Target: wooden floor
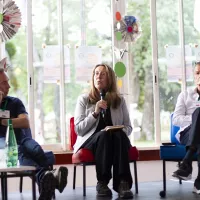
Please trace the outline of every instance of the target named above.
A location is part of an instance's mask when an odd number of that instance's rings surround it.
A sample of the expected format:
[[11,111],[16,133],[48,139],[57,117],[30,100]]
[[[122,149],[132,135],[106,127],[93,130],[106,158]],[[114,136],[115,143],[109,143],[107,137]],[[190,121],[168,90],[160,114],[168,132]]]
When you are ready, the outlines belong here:
[[[188,182],[184,182],[181,186],[178,181],[174,180],[169,180],[167,183],[167,194],[165,199],[168,200],[189,200],[200,199],[200,195],[199,195],[192,193],[193,186],[193,182],[192,181]],[[74,191],[71,187],[67,187],[62,194],[56,191],[56,199],[59,200],[98,200],[104,200],[111,199],[115,200],[119,199],[117,193],[113,191],[113,197],[111,198],[97,198],[96,195],[96,190],[94,186],[90,187],[87,187],[87,193],[86,197],[82,197],[82,187],[77,187]],[[134,199],[141,200],[159,200],[161,199],[159,195],[160,190],[162,190],[162,182],[158,181],[160,182],[153,182],[139,183],[139,193],[138,195],[134,194]],[[8,198],[10,200],[30,200],[32,199],[31,192],[26,190],[21,194],[18,192],[13,192],[9,193]],[[133,191],[134,193],[134,189],[133,187]]]

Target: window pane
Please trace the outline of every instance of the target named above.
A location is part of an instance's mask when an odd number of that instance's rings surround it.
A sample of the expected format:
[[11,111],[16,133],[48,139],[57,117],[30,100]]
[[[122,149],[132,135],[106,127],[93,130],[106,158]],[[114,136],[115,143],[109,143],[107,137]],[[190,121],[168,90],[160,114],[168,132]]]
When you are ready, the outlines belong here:
[[27,82],[27,77],[26,58],[27,54],[26,53],[27,48],[26,44],[26,40],[23,39],[26,38],[26,33],[25,28],[26,27],[22,26],[14,37],[10,40],[6,42],[5,46],[7,54],[7,61],[9,66],[8,71],[11,86],[9,94],[11,96],[19,97],[27,108],[28,104],[27,99],[28,101],[28,97],[27,94],[28,92],[27,87],[28,89]]
[[130,111],[130,115],[132,123],[134,128],[131,138],[131,142],[135,145],[142,147],[155,146],[154,137],[154,113],[153,106],[154,108],[153,91],[152,64],[151,51],[151,36],[150,11],[150,0],[139,1],[127,0],[127,15],[134,16],[138,19],[142,29],[142,36],[134,43],[128,43],[129,68],[130,72],[129,79]]
[[181,60],[180,56],[179,37],[179,31],[178,26],[179,28],[178,17],[178,1],[174,0],[166,1],[157,0],[156,3],[157,8],[156,12],[157,16],[157,26],[158,48],[158,53],[159,75],[159,79],[160,101],[160,110],[161,132],[161,139],[166,141],[170,141],[170,115],[174,110],[178,94],[181,92],[181,67],[180,62]]
[[24,0],[19,0],[15,2],[20,9],[22,16],[22,22],[21,26],[16,34],[9,40],[5,43],[5,47],[7,60],[7,64],[9,65],[8,72],[11,86],[9,94],[11,96],[17,97],[21,99],[25,106],[28,112],[28,92],[27,87],[28,89],[27,80],[27,67],[26,63],[27,57],[27,53],[26,32],[26,26],[25,7]]
[[200,28],[199,15],[200,17],[199,10],[200,2],[196,0],[187,0],[183,2],[184,22],[185,43],[188,47],[190,50],[190,55],[186,56],[187,65],[188,69],[186,72],[186,75],[191,78],[190,79],[188,78],[186,83],[187,87],[187,89],[194,86],[193,77],[193,69],[195,61],[199,61],[200,59],[200,55],[199,36]]
[[69,46],[70,62],[70,71],[69,80],[65,81],[66,118],[66,128],[68,131],[69,123],[69,118],[74,116],[74,111],[78,96],[83,93],[88,91],[90,87],[90,83],[92,74],[92,69],[99,61],[99,56],[102,57],[101,61],[111,65],[112,67],[112,51],[111,28],[111,8],[110,1],[104,0],[82,0],[80,1],[63,1],[63,10],[66,10],[63,14],[64,40],[64,45]]
[[60,90],[59,81],[60,59],[58,41],[59,41],[58,34],[58,18],[57,3],[55,0],[43,1],[36,0],[32,2],[32,11],[33,15],[32,19],[33,25],[33,56],[34,78],[34,97],[35,105],[34,109],[35,119],[35,139],[41,144],[53,144],[61,142],[60,119]]

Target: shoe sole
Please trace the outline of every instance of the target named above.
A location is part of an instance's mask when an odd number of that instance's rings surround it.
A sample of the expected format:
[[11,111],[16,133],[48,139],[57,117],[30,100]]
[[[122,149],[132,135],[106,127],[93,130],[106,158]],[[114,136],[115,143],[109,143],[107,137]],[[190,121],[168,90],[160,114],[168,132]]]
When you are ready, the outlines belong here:
[[67,184],[68,169],[65,167],[61,167],[63,166],[59,167],[58,172],[57,178],[58,182],[58,186],[57,190],[58,189],[60,193],[62,193]]
[[112,194],[98,194],[97,192],[96,196],[99,197],[112,197]]
[[173,177],[183,180],[188,181],[186,180],[191,180],[192,178],[192,174],[191,174],[187,177],[180,176],[175,174],[172,174]]
[[133,194],[126,194],[124,195],[119,195],[119,198],[122,199],[129,199],[133,198]]
[[200,190],[198,190],[195,186],[193,189],[193,193],[195,193],[199,195],[200,194]]
[[51,200],[54,194],[56,186],[56,181],[54,176],[52,172],[47,172],[42,179],[40,185],[40,196],[38,200]]
[[109,189],[106,194],[105,192],[104,194],[98,193],[98,192],[97,190],[96,196],[99,197],[112,197],[112,191]]

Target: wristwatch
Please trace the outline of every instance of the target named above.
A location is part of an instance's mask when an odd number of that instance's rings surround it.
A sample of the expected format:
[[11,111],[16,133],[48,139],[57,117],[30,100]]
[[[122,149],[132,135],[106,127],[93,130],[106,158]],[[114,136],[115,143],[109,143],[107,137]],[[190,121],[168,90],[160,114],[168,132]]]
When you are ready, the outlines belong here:
[[94,118],[97,118],[98,116],[97,112],[96,114],[95,111],[93,111],[92,114]]

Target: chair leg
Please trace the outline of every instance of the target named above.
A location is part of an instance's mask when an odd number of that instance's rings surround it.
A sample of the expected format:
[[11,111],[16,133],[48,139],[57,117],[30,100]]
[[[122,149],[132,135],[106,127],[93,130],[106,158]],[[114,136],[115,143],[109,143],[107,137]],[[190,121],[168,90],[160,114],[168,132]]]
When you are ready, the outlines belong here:
[[19,188],[20,193],[22,193],[23,181],[23,177],[21,175],[20,179],[20,183]]
[[137,171],[137,162],[135,161],[133,162],[134,166],[134,170],[135,184],[135,191],[137,195],[138,193],[138,184]]
[[86,196],[86,166],[87,165],[83,164],[83,196]]
[[164,159],[163,161],[163,190],[165,194],[166,192],[166,163]]
[[[35,175],[35,171],[32,172],[32,178],[31,176],[32,180],[32,196],[33,200],[36,200],[36,182],[35,178],[36,180]],[[20,176],[20,178],[21,178],[21,177]]]
[[4,200],[4,192],[5,194],[4,190],[5,186],[4,188],[4,179],[2,171],[1,174],[1,192],[2,200]]
[[[179,180],[179,184],[182,184],[182,180],[180,178]],[[181,163],[179,160],[178,163],[179,168]]]
[[75,189],[76,181],[76,165],[74,165],[73,179],[73,189]]
[[166,195],[166,162],[167,161],[163,160],[163,190],[159,192],[161,193],[159,193],[161,198],[164,198]]

